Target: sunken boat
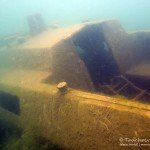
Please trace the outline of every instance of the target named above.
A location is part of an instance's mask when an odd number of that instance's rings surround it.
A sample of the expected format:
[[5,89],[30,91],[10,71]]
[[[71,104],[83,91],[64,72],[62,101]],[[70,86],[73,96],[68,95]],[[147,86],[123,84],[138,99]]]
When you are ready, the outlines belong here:
[[[150,93],[150,32],[146,31],[134,32],[130,33],[126,32],[117,20],[107,20],[100,22],[88,22],[64,28],[60,28],[53,30],[45,30],[41,33],[29,38],[24,42],[0,51],[0,90],[16,96],[20,101],[22,116],[24,122],[29,122],[29,117],[36,125],[38,124],[41,130],[41,136],[67,148],[84,149],[96,149],[103,147],[110,150],[112,146],[118,148],[118,137],[126,138],[126,136],[133,137],[149,137],[148,133],[150,122],[150,105],[149,107]],[[22,126],[26,129],[26,123]],[[65,91],[60,89],[65,87]],[[62,83],[57,86],[61,81]]]

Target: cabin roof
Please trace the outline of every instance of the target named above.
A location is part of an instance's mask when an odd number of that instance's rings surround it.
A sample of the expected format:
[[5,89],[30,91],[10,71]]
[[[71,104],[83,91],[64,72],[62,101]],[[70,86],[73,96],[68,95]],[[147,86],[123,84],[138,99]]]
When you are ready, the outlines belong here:
[[51,48],[57,44],[59,42],[65,39],[70,37],[73,34],[79,30],[83,27],[84,27],[85,24],[77,24],[79,25],[75,25],[70,27],[57,29],[55,30],[49,30],[42,33],[36,36],[34,36],[27,40],[27,42],[26,42],[18,47],[18,48],[27,49],[38,49],[47,48]]
[[[86,26],[89,25],[97,24],[102,23],[108,22],[108,20],[103,20],[101,21],[93,21],[85,23],[75,24],[77,25],[72,25],[68,27],[65,27],[53,30],[47,30],[35,36],[31,36],[26,42],[18,46],[18,48],[25,49],[36,49],[51,48],[61,41],[66,39],[70,37],[74,34],[76,33]],[[109,21],[111,21],[110,19]]]

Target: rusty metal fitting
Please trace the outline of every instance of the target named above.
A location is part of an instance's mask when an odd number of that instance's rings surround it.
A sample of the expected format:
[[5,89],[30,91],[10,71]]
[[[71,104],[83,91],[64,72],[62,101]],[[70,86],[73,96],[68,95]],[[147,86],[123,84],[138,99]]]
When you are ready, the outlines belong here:
[[58,88],[60,92],[65,93],[68,91],[68,86],[66,82],[61,82],[57,85],[57,89]]

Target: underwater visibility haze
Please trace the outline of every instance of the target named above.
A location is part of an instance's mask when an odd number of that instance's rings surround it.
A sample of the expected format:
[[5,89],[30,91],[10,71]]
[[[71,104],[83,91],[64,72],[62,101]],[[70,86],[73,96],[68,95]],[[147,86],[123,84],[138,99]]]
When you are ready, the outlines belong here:
[[121,0],[123,1],[117,0],[80,0],[31,0],[0,0],[0,29],[1,27],[0,36],[5,35],[17,32],[28,32],[28,27],[26,21],[26,17],[35,13],[41,13],[43,16],[47,24],[49,25],[52,23],[58,22],[60,25],[64,26],[72,24],[78,23],[85,20],[101,20],[114,18],[118,20],[127,30],[141,30],[149,29],[150,24],[149,7],[150,3],[149,0]]
[[144,148],[148,149],[150,146],[150,63],[150,0],[0,0],[0,149],[5,150],[73,150],[100,150],[104,149],[109,150],[113,149],[117,150],[123,147],[134,149],[137,148]]

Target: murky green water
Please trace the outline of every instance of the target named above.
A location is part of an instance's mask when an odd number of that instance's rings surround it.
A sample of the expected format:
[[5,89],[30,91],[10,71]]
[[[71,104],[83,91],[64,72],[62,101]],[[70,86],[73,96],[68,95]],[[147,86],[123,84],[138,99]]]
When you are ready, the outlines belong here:
[[28,27],[26,21],[26,16],[36,13],[41,13],[46,21],[48,25],[52,24],[56,22],[63,26],[65,25],[72,24],[80,22],[84,20],[97,20],[114,18],[118,19],[121,23],[126,29],[131,30],[149,29],[150,25],[150,18],[149,13],[150,1],[148,0],[111,0],[54,0],[26,0],[12,0],[14,1],[6,0],[0,0],[0,36],[21,32],[28,32]]
[[[30,40],[35,33],[30,31],[31,27],[34,31],[35,26],[33,25],[38,19],[42,28],[52,29],[64,27],[85,22],[115,19],[119,21],[126,31],[150,30],[150,17],[149,13],[150,9],[150,0],[0,0],[0,71],[6,68],[10,69],[13,62],[15,67],[12,77],[8,72],[10,78],[14,79],[13,83],[16,81],[14,73],[18,68],[24,70],[37,71],[36,67],[41,65],[41,63],[49,64],[49,59],[48,55],[41,52],[37,52],[31,51],[31,55],[26,52],[20,53],[17,51],[11,51],[15,46],[19,46],[26,41]],[[0,90],[0,149],[9,150],[34,150],[61,149],[60,147],[41,137],[36,130],[30,129],[24,131],[19,123],[14,123],[11,115],[18,119],[20,116],[20,110],[22,106],[19,106],[19,103],[10,104],[11,95],[3,95]],[[108,47],[103,31],[100,33],[96,26],[92,28],[87,28],[83,33],[83,37],[79,35],[75,41],[74,39],[74,44],[76,47],[79,55],[79,59],[83,60],[88,71],[93,73],[91,76],[98,92],[100,86],[108,80],[110,81],[110,77],[113,73],[113,76],[120,73],[117,69],[114,69],[116,64],[109,60],[114,60],[110,54],[110,50],[114,47]],[[133,65],[142,63],[141,68],[149,75],[149,73],[145,67],[149,65],[149,49],[150,33],[139,33],[130,37],[132,42],[128,52],[130,55],[130,50],[140,49],[137,53],[134,58],[138,57],[137,62]],[[142,88],[146,86],[148,93],[150,90],[150,83],[144,80],[139,83]],[[125,46],[130,45],[130,39],[124,44],[118,37],[118,41],[123,43],[122,49],[118,50],[125,50]],[[19,113],[13,114],[14,112],[10,109],[14,109],[17,105]],[[132,57],[128,57],[128,53],[125,60],[129,67],[128,58],[132,61]],[[142,60],[138,60],[139,55],[143,54]],[[3,108],[9,111],[7,115],[3,109]],[[18,63],[23,64],[24,68],[19,66]],[[26,80],[26,78],[22,78],[22,74],[18,83],[22,79]],[[32,67],[32,57],[35,63]],[[3,75],[3,78],[7,80],[8,78]],[[128,35],[126,32],[124,40]],[[34,45],[36,48],[36,41],[35,39]],[[41,32],[42,29],[36,29]],[[92,40],[88,38],[88,36],[92,38]],[[32,47],[32,43],[28,48]],[[120,54],[121,58],[124,54]],[[30,78],[31,75],[26,77]],[[118,60],[122,61],[122,58]],[[103,75],[99,74],[103,72]],[[5,115],[8,117],[5,119]],[[41,61],[39,61],[41,57]],[[1,78],[1,71],[0,76]]]

